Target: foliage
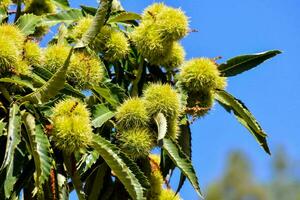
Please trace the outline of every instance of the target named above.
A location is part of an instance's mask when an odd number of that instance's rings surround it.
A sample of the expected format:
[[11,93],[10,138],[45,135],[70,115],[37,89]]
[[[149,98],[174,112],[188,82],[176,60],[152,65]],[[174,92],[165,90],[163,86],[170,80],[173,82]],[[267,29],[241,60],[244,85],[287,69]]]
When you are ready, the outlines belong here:
[[[204,116],[212,108],[215,98],[228,112],[232,112],[237,118],[255,137],[266,152],[270,153],[266,139],[266,134],[250,112],[242,102],[225,91],[227,77],[233,76],[255,67],[264,61],[280,53],[276,50],[250,55],[239,56],[221,64],[210,58],[196,58],[185,62],[185,51],[179,40],[191,33],[188,18],[181,9],[173,8],[161,3],[155,3],[146,8],[142,15],[125,11],[118,0],[101,0],[98,9],[82,5],[80,9],[71,8],[67,0],[21,0],[0,2],[0,160],[0,199],[15,199],[22,196],[26,199],[67,199],[71,190],[76,190],[79,199],[173,199],[181,199],[178,193],[187,178],[200,198],[202,196],[197,176],[191,161],[191,132],[189,126],[192,120]],[[176,167],[182,172],[176,193],[170,188],[168,182]],[[51,39],[46,47],[40,47],[40,40],[59,23],[57,34]],[[154,148],[161,150],[161,156],[149,155]],[[168,188],[164,189],[164,183]]]

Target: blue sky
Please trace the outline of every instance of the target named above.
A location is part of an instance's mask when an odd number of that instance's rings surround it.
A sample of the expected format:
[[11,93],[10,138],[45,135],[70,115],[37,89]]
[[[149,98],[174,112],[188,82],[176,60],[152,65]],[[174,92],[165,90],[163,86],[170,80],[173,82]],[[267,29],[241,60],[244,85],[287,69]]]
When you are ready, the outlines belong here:
[[[300,0],[228,0],[224,1],[208,0],[168,0],[159,2],[164,2],[168,5],[182,8],[190,18],[191,28],[198,29],[198,33],[192,33],[182,41],[187,53],[187,59],[204,56],[209,57],[223,56],[222,61],[241,54],[254,53],[274,49],[280,49],[284,53],[264,63],[259,67],[238,76],[229,79],[227,90],[245,103],[255,116],[269,135],[268,139],[271,150],[275,150],[278,145],[283,145],[289,154],[295,159],[300,159],[299,153],[300,139],[298,121],[300,102],[299,94],[300,78],[300,69],[298,62],[300,51]],[[228,152],[235,149],[240,149],[248,154],[254,165],[255,173],[260,180],[267,180],[270,176],[270,164],[271,158],[265,154],[247,130],[238,123],[235,118],[224,111],[220,106],[216,105],[209,115],[196,121],[192,126],[193,136],[193,162],[199,177],[200,185],[204,188],[221,174]],[[146,6],[159,1],[147,0],[140,1],[132,0],[122,0],[122,4],[127,10],[140,13]],[[182,199],[197,199],[196,194],[187,182],[181,193]],[[96,6],[96,1],[79,1],[73,1],[73,6],[82,3]],[[72,194],[72,200],[76,198]]]

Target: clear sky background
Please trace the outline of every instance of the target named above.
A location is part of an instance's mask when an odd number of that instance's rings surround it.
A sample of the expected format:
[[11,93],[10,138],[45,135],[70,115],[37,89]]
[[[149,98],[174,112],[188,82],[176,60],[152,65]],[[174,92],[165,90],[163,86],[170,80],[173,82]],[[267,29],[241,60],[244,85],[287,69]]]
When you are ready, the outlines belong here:
[[[182,41],[187,53],[187,59],[204,56],[209,57],[223,56],[221,62],[241,54],[254,53],[274,49],[283,50],[282,54],[264,63],[259,67],[235,77],[229,79],[227,90],[245,103],[255,116],[269,136],[268,140],[271,150],[275,150],[278,145],[283,145],[288,153],[294,159],[300,159],[300,137],[299,114],[300,100],[299,96],[300,76],[299,58],[300,54],[300,0],[294,0],[202,0],[168,0],[162,1],[171,6],[182,8],[190,18],[192,28],[200,31],[191,34]],[[254,164],[255,173],[260,180],[267,180],[270,176],[270,157],[264,153],[250,133],[237,122],[235,118],[227,113],[219,105],[215,105],[209,115],[197,121],[192,125],[193,163],[196,169],[203,190],[222,173],[228,153],[232,150],[239,149],[247,153]],[[126,10],[140,13],[146,6],[159,1],[147,0],[120,0]],[[187,181],[181,192],[182,198],[188,200],[198,199],[190,184]],[[96,1],[70,0],[74,7],[80,4],[97,5]],[[73,194],[71,199],[77,199]]]

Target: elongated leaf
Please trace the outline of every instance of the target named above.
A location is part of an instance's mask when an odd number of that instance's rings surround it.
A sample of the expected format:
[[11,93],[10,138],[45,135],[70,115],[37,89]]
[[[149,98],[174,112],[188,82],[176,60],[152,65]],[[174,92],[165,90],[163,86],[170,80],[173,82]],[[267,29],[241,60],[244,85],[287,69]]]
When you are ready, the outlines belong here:
[[56,5],[62,9],[69,9],[70,7],[68,0],[52,0],[52,2],[56,4]]
[[[9,199],[14,199],[12,198],[17,196],[15,195],[14,194],[14,188],[16,183],[22,172],[22,167],[24,163],[24,157],[26,156],[20,149],[22,148],[17,148],[14,152],[13,158],[12,159],[6,169],[6,175],[4,183],[3,182],[4,188],[4,192],[6,199],[11,198]],[[1,182],[0,186],[2,184]]]
[[57,95],[59,92],[64,86],[66,79],[66,74],[70,61],[71,56],[73,51],[73,47],[69,53],[68,57],[65,62],[64,64],[65,65],[58,69],[58,70],[49,81],[46,82],[42,87],[38,89],[34,92],[29,94],[24,97],[21,98],[17,101],[22,102],[29,101],[35,103],[42,103],[47,101],[51,98]]
[[83,17],[81,10],[77,9],[69,9],[71,10],[64,11],[58,12],[60,13],[46,15],[43,19],[42,22],[43,25],[51,26],[55,25],[59,23],[63,23],[70,24],[74,22],[75,21],[77,21]]
[[16,76],[13,76],[9,78],[8,77],[4,78],[2,78],[1,77],[0,82],[5,83],[11,83],[19,85],[25,87],[27,87],[34,91],[35,89],[32,84],[32,83],[26,80],[22,80],[21,78]]
[[[94,149],[98,151],[98,152],[108,165],[113,171],[124,186],[132,198],[141,200],[145,199],[145,189],[142,182],[140,182],[147,178],[139,178],[142,176],[144,177],[143,173],[139,169],[134,162],[129,159],[124,159],[124,155],[120,154],[120,150],[114,145],[100,136],[94,135],[93,141],[92,145]],[[133,167],[136,171],[132,171]]]
[[94,16],[97,12],[97,8],[92,7],[83,5],[80,5],[81,8],[84,13],[90,15]]
[[7,140],[5,154],[2,165],[0,169],[0,174],[4,168],[6,168],[13,159],[14,152],[17,146],[20,142],[21,141],[20,136],[21,121],[20,112],[18,105],[15,104],[14,103],[10,109],[9,116],[9,123],[8,127]]
[[163,114],[162,113],[158,113],[155,117],[154,119],[156,123],[158,130],[158,134],[157,138],[158,144],[162,145],[162,140],[165,136],[167,132],[167,120]]
[[15,104],[14,103],[10,109],[9,116],[9,121],[7,139],[6,148],[4,157],[2,165],[0,169],[0,174],[2,173],[5,168],[6,168],[6,177],[4,183],[1,183],[1,185],[4,184],[4,193],[6,198],[9,198],[13,190],[13,187],[17,180],[16,174],[14,172],[16,167],[19,165],[14,162],[18,161],[17,156],[21,156],[20,155],[16,150],[18,145],[21,141],[20,135],[21,121],[20,112],[19,107]]
[[115,113],[110,111],[105,105],[101,104],[96,106],[96,109],[93,115],[92,125],[96,128],[100,127],[107,121],[113,117],[114,117]]
[[140,20],[141,18],[141,16],[139,14],[131,12],[122,12],[117,14],[113,16],[112,16],[109,18],[108,23],[119,22],[124,22],[134,20]]
[[[192,160],[192,156],[191,139],[191,132],[190,127],[188,122],[185,123],[187,124],[184,124],[180,125],[180,134],[178,140],[179,145],[184,153],[187,155],[190,160]],[[176,193],[180,192],[181,189],[186,179],[186,176],[182,173],[181,172],[179,183],[177,188]]]
[[[168,155],[166,151],[162,148],[161,151],[161,156],[160,167],[162,174],[162,175],[165,179],[167,176],[172,174],[176,166],[175,165],[171,159]],[[170,177],[171,179],[171,176]]]
[[242,55],[228,60],[226,63],[222,64],[218,67],[220,71],[222,76],[228,77],[237,75],[238,74],[242,73],[255,67],[267,60],[281,53],[281,51],[277,50],[270,50],[272,51],[268,51],[260,53],[248,55]]
[[[50,71],[42,67],[34,67],[33,70],[34,74],[39,75],[35,77],[38,78],[40,77],[45,80],[48,81],[53,75]],[[64,87],[61,91],[62,93],[76,97],[81,98],[85,98],[85,96],[79,91],[73,88],[70,84],[66,83],[65,83]],[[41,82],[43,82],[42,80]]]
[[18,19],[16,23],[18,27],[22,32],[26,36],[34,33],[37,26],[39,26],[41,21],[41,17],[33,14],[24,14]]
[[81,40],[76,46],[76,48],[82,48],[87,46],[92,42],[99,32],[102,27],[105,23],[109,15],[110,10],[111,6],[112,0],[101,0],[100,3],[99,7],[94,18],[92,22],[92,24],[87,31],[83,36]]
[[12,196],[18,196],[21,191],[26,184],[28,184],[29,181],[33,175],[34,171],[34,163],[33,159],[32,159],[28,161],[21,166],[22,167],[22,171],[15,184],[14,185],[13,190],[13,194],[10,195]]
[[164,149],[168,154],[174,163],[189,180],[192,185],[196,191],[199,196],[199,197],[203,198],[201,194],[201,191],[199,186],[198,179],[196,175],[195,171],[191,162],[187,155],[184,154],[179,146],[169,138],[163,138],[164,142],[163,147]]
[[245,126],[256,139],[261,146],[262,146],[266,153],[270,154],[270,151],[266,139],[267,135],[262,129],[258,122],[257,122],[255,118],[248,109],[241,101],[237,99],[227,92],[223,90],[218,90],[215,97],[220,104],[230,113],[233,112],[233,113],[241,124]]
[[50,145],[49,141],[47,137],[44,133],[42,126],[40,124],[36,124],[35,119],[31,114],[27,113],[24,116],[24,121],[28,135],[29,140],[30,142],[30,146],[33,158],[34,158],[35,166],[35,170],[36,176],[35,180],[36,186],[36,190],[40,190],[41,189],[43,184],[48,180],[50,172],[52,159],[51,158],[49,151],[50,151]]
[[93,88],[93,92],[96,93],[94,94],[103,98],[114,107],[118,106],[126,97],[126,95],[124,89],[123,89],[117,85],[109,82],[103,82],[105,83],[101,83],[100,86],[94,86]]
[[102,163],[91,175],[87,180],[85,187],[86,192],[87,190],[88,200],[98,200],[102,189],[103,189],[104,184],[107,184],[103,182],[108,169],[108,167],[106,163]]

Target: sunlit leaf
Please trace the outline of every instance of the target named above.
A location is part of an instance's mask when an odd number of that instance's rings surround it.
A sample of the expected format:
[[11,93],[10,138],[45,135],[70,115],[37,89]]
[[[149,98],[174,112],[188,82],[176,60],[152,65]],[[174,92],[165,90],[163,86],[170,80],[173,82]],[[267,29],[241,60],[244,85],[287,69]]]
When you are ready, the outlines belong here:
[[22,31],[25,36],[26,34],[26,36],[34,33],[37,26],[39,26],[41,22],[41,17],[33,14],[24,14],[17,20],[16,24],[21,31]]
[[268,51],[260,53],[255,54],[245,55],[238,56],[228,60],[226,63],[219,65],[218,69],[221,73],[221,75],[227,77],[234,76],[238,74],[242,73],[255,67],[267,60],[281,53],[281,51],[277,50],[270,50],[272,51]]
[[63,66],[60,68],[58,70],[49,81],[46,82],[42,87],[38,89],[34,92],[27,95],[19,99],[18,101],[21,102],[29,101],[33,103],[42,103],[47,101],[51,98],[58,94],[60,90],[64,87],[66,79],[66,74],[70,61],[71,55],[72,57],[73,48],[72,48],[69,53],[68,57],[65,62]]
[[247,128],[250,132],[256,139],[261,146],[262,146],[266,153],[270,154],[270,151],[266,139],[267,135],[262,129],[258,122],[257,122],[255,118],[248,109],[241,101],[237,99],[227,92],[222,90],[218,90],[216,93],[216,97],[215,97],[220,104],[230,113],[233,112],[233,113],[241,124]]
[[163,141],[164,144],[163,145],[164,150],[166,151],[174,163],[188,179],[192,185],[199,196],[201,198],[203,198],[201,192],[197,177],[193,166],[190,160],[187,155],[184,154],[181,149],[175,142],[168,138],[164,138]]
[[[114,145],[110,143],[110,142],[99,136],[95,135],[93,139],[93,143],[92,145],[94,149],[98,151],[98,152],[108,165],[113,171],[116,175],[118,179],[122,182],[128,192],[133,199],[142,199],[140,200],[146,199],[145,194],[145,189],[142,185],[146,184],[141,182],[146,179],[143,174],[139,169],[134,162],[127,158],[121,153],[120,155],[120,150]],[[142,177],[144,178],[139,178]]]
[[114,117],[115,113],[110,111],[105,105],[101,104],[99,105],[97,105],[93,115],[92,125],[96,128],[100,127],[107,121],[113,117]]
[[48,139],[44,132],[42,127],[40,124],[36,124],[35,118],[31,115],[31,114],[27,113],[24,116],[24,123],[27,130],[28,138],[29,138],[30,146],[33,158],[34,158],[36,174],[35,182],[36,184],[36,190],[40,190],[42,189],[42,185],[48,180],[52,163],[51,164],[52,160],[49,152],[50,150],[50,144]]

